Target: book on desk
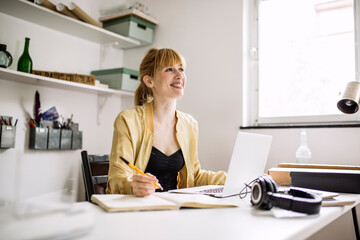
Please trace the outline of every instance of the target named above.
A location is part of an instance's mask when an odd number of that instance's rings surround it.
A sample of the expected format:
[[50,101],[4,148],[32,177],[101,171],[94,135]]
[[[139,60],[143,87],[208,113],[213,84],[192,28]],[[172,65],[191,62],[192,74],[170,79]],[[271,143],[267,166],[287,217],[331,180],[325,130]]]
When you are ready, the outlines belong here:
[[348,193],[360,193],[360,166],[339,165],[305,164],[280,163],[277,167],[268,169],[268,174],[279,184],[288,184],[297,187],[301,187],[321,190],[328,191]]
[[156,210],[177,210],[181,208],[214,208],[235,207],[238,205],[227,200],[218,198],[214,198],[206,195],[194,194],[163,193],[156,193],[145,197],[137,197],[133,195],[113,194],[95,194],[91,196],[91,201],[97,204],[107,212],[135,211]]

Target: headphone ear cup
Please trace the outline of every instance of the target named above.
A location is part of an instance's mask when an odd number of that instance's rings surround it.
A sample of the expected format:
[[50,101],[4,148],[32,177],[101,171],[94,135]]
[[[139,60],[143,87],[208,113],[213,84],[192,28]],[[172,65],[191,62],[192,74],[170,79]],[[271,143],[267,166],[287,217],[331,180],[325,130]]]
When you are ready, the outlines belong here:
[[266,210],[270,210],[273,206],[273,203],[270,198],[268,194],[268,192],[275,193],[277,191],[277,187],[274,181],[268,176],[263,176],[264,181],[266,185],[266,192],[264,192],[265,196],[265,200],[266,199],[260,209]]
[[263,210],[268,210],[272,208],[273,204],[270,199],[268,195],[268,191],[273,193],[277,191],[277,186],[274,180],[270,179],[266,176],[260,176],[253,185],[252,187],[251,194],[251,204]]
[[264,187],[263,186],[262,179],[261,181],[258,177],[253,184],[251,188],[251,201],[250,201],[253,206],[258,207],[262,204],[264,195],[263,192]]

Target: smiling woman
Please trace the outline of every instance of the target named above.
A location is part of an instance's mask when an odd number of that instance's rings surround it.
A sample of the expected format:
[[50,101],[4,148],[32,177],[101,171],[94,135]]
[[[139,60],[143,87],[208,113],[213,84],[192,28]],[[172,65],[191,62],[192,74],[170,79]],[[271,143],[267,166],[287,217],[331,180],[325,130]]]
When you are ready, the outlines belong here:
[[[197,152],[198,138],[198,123],[191,115],[176,110],[176,101],[183,96],[186,82],[185,67],[185,60],[179,53],[171,49],[157,49],[153,48],[148,51],[140,65],[140,75],[141,83],[135,93],[135,108],[120,112],[115,121],[112,148],[110,157],[109,178],[106,193],[112,193],[133,194],[140,197],[152,194],[156,189],[155,185],[159,182],[165,191],[172,189],[208,185],[224,184],[226,176],[224,171],[214,172],[201,170]],[[124,158],[143,172],[147,172],[146,176],[138,174],[133,175],[133,171],[119,158]]]

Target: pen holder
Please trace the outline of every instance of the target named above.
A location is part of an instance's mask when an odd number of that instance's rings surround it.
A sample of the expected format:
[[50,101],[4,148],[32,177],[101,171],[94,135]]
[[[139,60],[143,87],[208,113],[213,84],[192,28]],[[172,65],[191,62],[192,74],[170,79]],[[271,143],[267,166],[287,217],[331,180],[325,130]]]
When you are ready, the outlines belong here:
[[82,149],[82,131],[72,131],[72,149]]
[[30,128],[30,135],[29,148],[32,149],[47,149],[48,137],[48,129],[46,128],[36,127],[34,128]]
[[78,131],[79,129],[79,124],[77,123],[73,123],[71,126],[71,130],[74,132]]
[[0,132],[0,148],[14,148],[15,146],[16,127],[17,126],[13,126],[1,125]]
[[48,129],[48,140],[47,149],[53,150],[54,149],[60,149],[60,129]]
[[54,121],[44,120],[42,118],[41,122],[41,126],[45,128],[49,128],[47,127],[51,128],[54,128]]
[[72,134],[72,130],[65,129],[61,129],[60,138],[60,149],[64,150],[71,149]]

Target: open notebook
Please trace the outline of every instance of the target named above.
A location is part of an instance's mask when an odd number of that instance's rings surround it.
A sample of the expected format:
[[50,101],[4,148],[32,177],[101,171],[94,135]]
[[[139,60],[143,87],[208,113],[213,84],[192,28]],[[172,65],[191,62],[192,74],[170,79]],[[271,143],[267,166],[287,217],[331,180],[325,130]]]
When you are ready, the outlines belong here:
[[175,194],[168,193],[164,192],[165,193],[155,193],[151,195],[144,197],[137,197],[133,195],[111,194],[95,194],[91,196],[91,201],[97,204],[101,207],[106,211],[111,212],[132,211],[155,210],[174,210],[179,209],[184,207],[191,208],[212,208],[235,207],[238,205],[224,199],[219,199],[204,195]]
[[170,190],[169,192],[176,193],[194,193],[210,195],[216,197],[226,197],[236,195],[245,187],[245,184],[264,174],[265,167],[272,140],[272,136],[259,134],[247,133],[239,132],[236,139],[227,175],[226,181],[224,186],[212,185],[181,189]]

